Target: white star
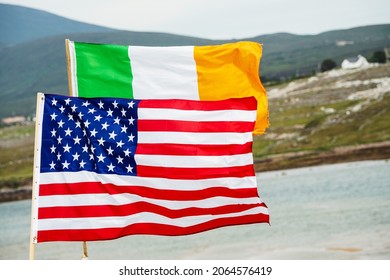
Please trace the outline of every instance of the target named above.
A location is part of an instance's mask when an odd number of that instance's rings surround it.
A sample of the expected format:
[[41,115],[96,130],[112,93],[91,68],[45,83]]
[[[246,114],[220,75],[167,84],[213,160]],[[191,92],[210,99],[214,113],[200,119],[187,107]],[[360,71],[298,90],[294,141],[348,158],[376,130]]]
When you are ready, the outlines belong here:
[[74,142],[74,144],[80,144],[81,137],[80,139],[77,134],[76,138],[73,138]]
[[54,137],[56,136],[56,131],[53,127],[53,130],[51,132],[51,136]]
[[61,157],[61,155],[58,151],[57,158],[58,162],[59,161]]
[[130,139],[127,141],[132,142],[133,142],[135,137],[131,132],[131,135],[127,137]]
[[99,115],[97,116],[95,116],[95,121],[101,122],[100,121],[102,117]]
[[121,147],[125,144],[121,141],[123,140],[121,140],[115,144],[117,144],[117,147],[123,148]]
[[69,105],[71,100],[70,98],[69,98],[65,100],[66,105]]
[[96,137],[96,135],[98,131],[94,128],[91,132],[91,137]]
[[96,157],[98,158],[98,162],[104,162],[105,157],[101,154],[103,153],[101,153],[100,156]]
[[86,120],[84,123],[85,127],[88,128],[90,124],[89,120]]
[[91,146],[91,148],[90,148],[93,155],[95,152],[96,147],[95,149],[95,147]]
[[112,103],[114,107],[114,108],[118,108],[118,104],[116,100]]
[[87,154],[88,150],[88,146],[86,143],[83,148],[82,146],[83,152],[86,152]]
[[64,113],[65,109],[62,105],[59,109],[61,112],[62,113]]
[[99,101],[98,105],[100,109],[104,109],[104,104],[100,99],[100,103]]
[[114,133],[116,132],[115,131],[111,131],[113,132],[109,133],[110,137],[108,138],[111,139],[115,140],[115,137],[118,135]]
[[90,104],[88,100],[87,100],[81,104],[83,105],[81,106],[88,107]]
[[61,164],[63,165],[63,169],[69,169],[69,167],[70,163],[68,163],[65,159],[65,162]]
[[94,160],[94,155],[93,154],[89,154],[89,158],[90,160]]
[[64,150],[64,152],[70,152],[71,146],[70,147],[67,143],[66,146],[63,146]]
[[116,158],[118,162],[118,164],[121,163],[123,164],[123,159],[125,158],[123,158],[118,155],[118,157]]
[[127,173],[133,173],[133,170],[132,172],[133,168],[133,166],[132,168],[130,164],[125,168],[127,169]]
[[81,128],[81,124],[80,121],[77,120],[75,123],[76,125],[76,129],[77,127]]
[[61,144],[62,143],[62,139],[60,135],[57,139],[58,144]]
[[54,98],[53,97],[52,104],[53,106],[57,106],[57,100]]
[[68,116],[68,121],[73,120],[73,115],[69,113]]
[[88,113],[94,114],[96,111],[96,109],[94,108],[92,108],[88,110]]
[[106,149],[109,155],[113,155],[113,151],[114,151],[111,147],[111,146],[107,149]]
[[64,124],[64,123],[61,119],[59,123],[58,121],[58,126],[62,128]]
[[109,107],[109,110],[107,112],[107,116],[111,116],[112,117],[113,116],[113,112]]
[[74,112],[75,112],[78,107],[74,104],[71,108],[73,113]]
[[55,148],[54,143],[51,148],[50,146],[51,152],[51,153],[55,153],[56,149],[56,146]]
[[80,163],[80,168],[84,168],[84,167],[86,163],[85,161],[84,163],[83,159]]
[[122,151],[125,153],[125,156],[130,156],[131,152],[127,147],[127,150]]
[[133,107],[135,103],[132,101],[130,102],[128,102],[128,108],[133,108]]
[[72,130],[68,127],[67,131],[66,129],[65,132],[65,136],[71,136],[71,134]]
[[51,116],[51,120],[55,120],[55,118],[59,115],[54,114],[56,113],[54,111],[53,114],[49,115]]
[[78,160],[79,160],[80,155],[76,152],[73,156],[72,154],[73,158],[73,161]]
[[121,128],[121,133],[126,133],[127,131],[127,126],[125,125],[124,124]]
[[117,117],[114,119],[114,123],[119,125],[120,123],[120,119],[121,118]]
[[134,122],[135,118],[134,120],[131,116],[129,120],[129,125],[134,125]]
[[84,115],[81,113],[83,112],[79,112],[78,117],[79,115],[79,119],[83,119],[82,118]]
[[104,141],[103,137],[102,136],[99,140],[98,138],[99,145],[104,146],[105,139]]
[[114,167],[111,162],[110,165],[106,166],[108,167],[108,171],[110,171],[114,172],[115,165]]
[[52,161],[50,164],[50,170],[53,169],[55,169],[55,165],[57,165]]
[[123,108],[122,108],[121,112],[123,117],[126,116],[127,111]]
[[102,123],[102,130],[105,129],[103,130],[107,130],[108,126],[110,126],[109,123],[108,125],[106,121],[103,125]]

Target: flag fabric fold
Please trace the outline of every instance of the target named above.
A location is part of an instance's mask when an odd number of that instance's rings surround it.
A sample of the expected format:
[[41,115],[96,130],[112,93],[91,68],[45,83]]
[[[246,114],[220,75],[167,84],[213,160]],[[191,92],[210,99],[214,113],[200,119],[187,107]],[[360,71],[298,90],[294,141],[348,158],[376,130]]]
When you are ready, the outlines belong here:
[[268,104],[265,90],[259,78],[259,70],[262,53],[262,45],[254,42],[240,42],[209,46],[149,47],[83,43],[66,40],[68,60],[68,73],[71,95],[81,97],[116,97],[140,99],[174,99],[203,100],[210,101],[254,96],[258,100],[256,124],[253,133],[262,134],[268,126]]
[[256,99],[252,97],[217,101],[171,100],[147,100],[112,98],[83,98],[46,94],[41,94],[37,114],[37,145],[34,193],[33,230],[34,242],[107,240],[135,234],[168,235],[172,236],[190,234],[225,226],[269,222],[268,208],[260,198],[253,166],[252,147],[252,133],[256,116]]

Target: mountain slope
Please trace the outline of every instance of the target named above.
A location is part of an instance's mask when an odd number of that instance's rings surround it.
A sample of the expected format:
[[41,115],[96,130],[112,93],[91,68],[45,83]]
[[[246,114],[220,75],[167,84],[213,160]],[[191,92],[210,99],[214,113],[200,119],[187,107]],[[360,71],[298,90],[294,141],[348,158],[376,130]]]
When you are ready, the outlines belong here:
[[343,59],[350,56],[355,56],[359,54],[369,57],[375,50],[383,50],[384,47],[390,46],[390,24],[380,25],[365,26],[342,30],[338,30],[321,33],[317,35],[297,35],[285,33],[266,35],[250,38],[249,40],[260,42],[264,44],[264,53],[262,63],[267,67],[263,73],[270,78],[274,77],[279,78],[283,77],[287,78],[293,75],[306,75],[317,69],[319,64],[325,59],[330,58],[340,65]]
[[[219,44],[234,41],[211,40],[163,33],[118,31],[74,21],[41,11],[16,6],[0,4],[0,102],[2,106],[0,113],[0,118],[7,116],[21,114],[26,115],[35,113],[35,95],[37,91],[67,94],[68,90],[64,39],[68,38],[75,41],[130,45],[159,46],[188,45],[206,45]],[[386,24],[326,32],[321,34],[304,36],[284,33],[273,34],[235,40],[248,40],[263,43],[263,57],[261,63],[261,77],[263,81],[271,79],[287,79],[291,77],[311,74],[317,70],[320,63],[325,59],[330,58],[334,60],[340,65],[342,59],[359,54],[369,56],[374,52],[390,45],[390,24]]]
[[68,19],[46,12],[34,9],[14,5],[0,4],[0,45],[10,45],[29,41],[49,36],[67,33],[86,32],[98,32],[113,31],[113,29],[103,27],[84,23]]

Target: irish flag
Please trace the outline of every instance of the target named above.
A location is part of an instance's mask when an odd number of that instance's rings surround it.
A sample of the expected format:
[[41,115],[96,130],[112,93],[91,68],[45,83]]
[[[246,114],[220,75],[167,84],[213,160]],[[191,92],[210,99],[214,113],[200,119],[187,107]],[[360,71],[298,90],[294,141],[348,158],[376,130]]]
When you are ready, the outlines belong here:
[[262,53],[262,46],[254,42],[239,42],[227,44],[208,46],[149,47],[83,43],[66,40],[68,63],[68,72],[70,91],[73,96],[84,97],[115,97],[139,99],[178,99],[211,101],[254,96],[257,100],[257,117],[253,134],[262,134],[268,126],[268,104],[265,90],[259,78],[259,66]]

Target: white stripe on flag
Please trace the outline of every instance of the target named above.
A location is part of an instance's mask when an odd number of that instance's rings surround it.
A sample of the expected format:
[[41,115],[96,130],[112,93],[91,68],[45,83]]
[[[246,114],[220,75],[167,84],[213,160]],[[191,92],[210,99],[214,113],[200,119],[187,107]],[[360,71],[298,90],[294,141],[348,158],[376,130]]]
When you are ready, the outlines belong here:
[[88,229],[111,228],[121,228],[132,224],[143,223],[154,223],[184,227],[188,227],[200,224],[217,219],[233,217],[238,217],[246,215],[256,214],[260,213],[268,215],[268,211],[266,207],[260,206],[244,211],[218,215],[189,216],[175,219],[168,218],[157,214],[144,212],[142,213],[120,217],[105,217],[91,218],[43,219],[39,221],[39,230],[49,230],[72,229]]
[[195,180],[188,181],[188,180],[157,178],[147,178],[135,176],[120,175],[114,174],[98,174],[94,172],[84,171],[80,171],[78,172],[63,172],[41,173],[40,178],[40,184],[53,184],[66,182],[70,184],[74,183],[93,182],[100,182],[103,184],[113,184],[117,186],[138,186],[142,187],[143,186],[161,190],[201,190],[222,185],[227,188],[234,189],[243,189],[257,187],[256,177],[252,176],[239,178],[234,177],[218,178]]
[[227,205],[246,204],[257,204],[262,202],[258,197],[246,198],[213,197],[211,198],[194,200],[176,201],[156,199],[149,198],[127,193],[109,195],[111,194],[102,193],[104,194],[90,194],[68,195],[61,195],[41,196],[39,199],[41,208],[48,207],[73,206],[87,206],[124,205],[139,202],[146,202],[168,208],[174,210],[176,210],[194,207],[199,208],[213,208]]
[[234,122],[253,122],[256,117],[256,111],[238,110],[219,110],[209,111],[187,110],[170,109],[142,108],[138,108],[138,118],[141,120],[170,120],[193,121],[225,121],[234,120]]
[[223,144],[244,144],[253,141],[252,132],[242,133],[204,133],[182,132],[138,132],[138,144],[142,143],[159,144],[163,143],[182,144]]
[[199,100],[196,64],[193,56],[194,50],[194,46],[178,47],[149,47],[129,46],[128,51],[133,77],[133,83],[132,81],[134,99],[164,99],[168,96],[172,99],[180,99]]
[[219,167],[243,166],[246,165],[253,164],[253,160],[252,153],[246,154],[231,155],[221,156],[191,156],[151,155],[145,155],[135,154],[135,160],[138,165],[168,167],[196,168]]

